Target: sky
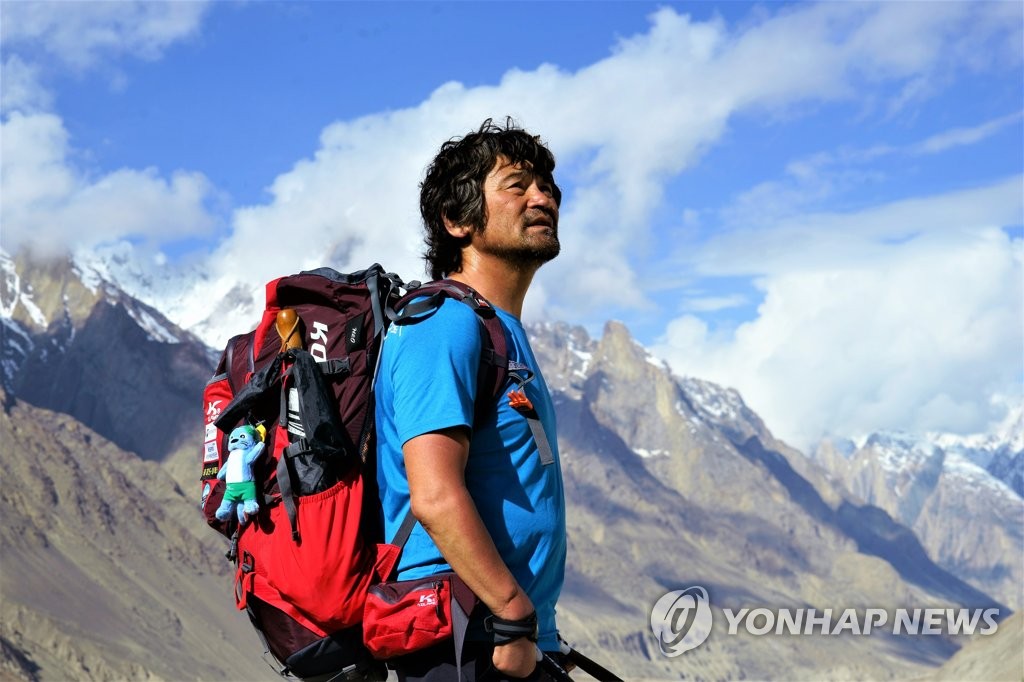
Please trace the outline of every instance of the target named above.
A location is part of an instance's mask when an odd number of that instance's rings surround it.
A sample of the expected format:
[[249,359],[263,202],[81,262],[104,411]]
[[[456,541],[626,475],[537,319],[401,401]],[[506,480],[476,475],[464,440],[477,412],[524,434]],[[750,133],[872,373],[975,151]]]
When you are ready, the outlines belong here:
[[512,116],[552,147],[563,197],[560,225],[563,253],[538,273],[523,317],[582,325],[598,338],[607,319],[617,319],[677,373],[735,387],[775,434],[804,449],[826,435],[855,437],[880,429],[980,433],[994,430],[1024,398],[1024,6],[1018,2],[757,3],[537,2],[3,2],[0,6],[0,170],[0,241],[4,250],[118,249],[151,273],[202,272],[168,310],[174,320],[204,333],[198,305],[229,293],[254,302],[264,282],[280,274],[323,265],[354,271],[377,261],[411,279],[423,277],[417,185],[440,142],[476,128],[484,118]]

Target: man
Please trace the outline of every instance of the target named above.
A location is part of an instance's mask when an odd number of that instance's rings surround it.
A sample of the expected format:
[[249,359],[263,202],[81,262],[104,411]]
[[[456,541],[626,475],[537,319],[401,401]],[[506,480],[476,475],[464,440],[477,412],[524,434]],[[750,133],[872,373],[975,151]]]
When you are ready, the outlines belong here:
[[[505,330],[509,360],[530,368],[535,378],[522,388],[543,423],[554,461],[542,457],[525,417],[503,395],[485,417],[474,419],[475,400],[491,396],[475,396],[481,351],[480,322],[471,308],[449,298],[436,312],[413,324],[392,326],[383,346],[377,389],[378,466],[386,536],[392,539],[410,507],[418,522],[402,553],[398,579],[411,579],[453,569],[487,607],[484,613],[474,612],[462,657],[463,679],[544,679],[537,665],[537,650],[558,651],[555,605],[563,582],[566,547],[563,487],[555,437],[555,417],[551,399],[520,321],[525,295],[538,268],[559,253],[558,216],[561,193],[553,179],[554,157],[539,139],[516,127],[510,119],[503,128],[487,119],[477,132],[444,143],[421,184],[421,213],[426,226],[427,262],[433,279],[447,277],[468,284],[494,306]],[[394,661],[401,680],[456,680],[454,647],[448,642]],[[536,614],[538,642],[524,636],[497,646],[480,622],[489,613],[504,621],[529,625]]]

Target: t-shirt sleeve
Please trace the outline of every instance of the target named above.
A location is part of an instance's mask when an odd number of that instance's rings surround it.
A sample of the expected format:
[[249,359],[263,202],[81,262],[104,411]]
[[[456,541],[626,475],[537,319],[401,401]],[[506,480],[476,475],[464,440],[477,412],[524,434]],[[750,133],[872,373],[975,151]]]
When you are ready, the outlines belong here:
[[472,427],[475,396],[481,349],[480,324],[473,310],[457,301],[446,300],[435,313],[414,323],[393,327],[389,334],[397,334],[392,374],[394,419],[397,433],[402,444],[417,436],[447,428],[462,426]]

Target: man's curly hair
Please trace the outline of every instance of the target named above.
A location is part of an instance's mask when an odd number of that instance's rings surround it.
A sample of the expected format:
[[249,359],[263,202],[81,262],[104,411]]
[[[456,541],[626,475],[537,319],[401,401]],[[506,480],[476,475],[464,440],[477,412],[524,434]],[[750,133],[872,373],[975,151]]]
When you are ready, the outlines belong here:
[[512,164],[530,166],[536,174],[552,185],[555,203],[560,205],[561,192],[553,178],[555,158],[538,136],[531,135],[517,125],[511,117],[507,117],[504,127],[487,118],[476,132],[445,142],[428,168],[424,181],[420,184],[420,209],[426,231],[425,243],[427,248],[424,257],[433,280],[461,270],[461,250],[469,238],[454,238],[445,227],[445,218],[457,225],[465,225],[482,231],[487,221],[483,184],[499,157],[506,157]]

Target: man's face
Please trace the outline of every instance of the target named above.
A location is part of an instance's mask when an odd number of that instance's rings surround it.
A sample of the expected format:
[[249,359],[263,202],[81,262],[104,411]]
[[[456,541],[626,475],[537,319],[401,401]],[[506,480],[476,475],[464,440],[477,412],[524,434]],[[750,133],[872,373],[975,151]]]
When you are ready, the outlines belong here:
[[512,165],[505,158],[500,158],[483,183],[487,219],[485,227],[474,236],[473,243],[483,253],[500,257],[515,265],[536,267],[554,258],[560,251],[557,226],[558,220],[558,206],[553,196],[553,185],[538,175],[527,165]]

